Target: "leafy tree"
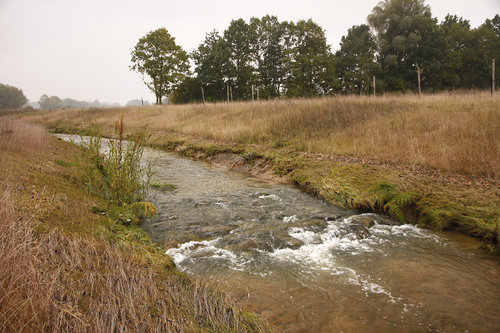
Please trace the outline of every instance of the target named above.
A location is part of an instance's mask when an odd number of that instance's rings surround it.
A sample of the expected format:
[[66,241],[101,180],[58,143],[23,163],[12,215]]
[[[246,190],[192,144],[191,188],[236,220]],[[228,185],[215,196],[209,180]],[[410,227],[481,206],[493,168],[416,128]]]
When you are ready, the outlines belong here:
[[198,46],[197,50],[193,51],[191,56],[195,64],[195,72],[200,83],[204,87],[206,99],[210,101],[215,101],[224,99],[226,95],[226,85],[228,81],[228,76],[229,68],[231,65],[229,61],[230,55],[230,51],[228,45],[224,39],[220,36],[218,32],[214,30],[206,35],[204,42]]
[[129,68],[142,74],[144,83],[156,95],[156,104],[162,104],[162,97],[169,95],[178,83],[182,81],[189,71],[188,55],[182,48],[175,43],[175,38],[171,36],[165,28],[161,28],[150,32],[139,40],[131,54],[131,58],[132,64]]
[[171,102],[175,104],[184,104],[196,101],[202,101],[202,95],[201,90],[202,84],[198,78],[186,77],[183,82],[181,82],[173,92],[171,96]]
[[467,87],[469,83],[463,75],[464,57],[466,50],[469,46],[471,36],[470,21],[458,17],[455,15],[447,15],[438,28],[443,37],[444,35],[446,55],[443,63],[442,80],[444,87],[454,89]]
[[59,109],[67,107],[60,98],[56,96],[52,96],[50,97],[44,94],[40,97],[39,102],[40,108],[46,110]]
[[286,54],[289,47],[289,31],[287,22],[279,22],[277,17],[267,15],[260,19],[254,17],[250,19],[250,28],[253,33],[252,48],[253,60],[255,64],[257,80],[257,85],[261,87],[260,94],[263,98],[271,98],[280,96],[286,77]]
[[335,89],[338,83],[335,78],[334,67],[334,58],[330,50],[330,46],[326,42],[326,38],[323,29],[310,19],[307,21],[302,20],[294,24],[290,24],[291,35],[290,37],[291,47],[288,52],[287,57],[287,69],[288,75],[287,79],[286,92],[288,96],[305,97],[310,97],[329,94]]
[[3,84],[0,83],[0,109],[14,109],[21,108],[28,101],[21,90],[15,87]]
[[417,72],[423,72],[422,79],[430,87],[439,89],[439,80],[435,80],[440,70],[439,66],[444,56],[442,35],[438,32],[436,20],[432,18],[430,7],[425,4],[423,0],[385,0],[377,5],[368,17],[368,21],[372,28],[376,31],[379,56],[379,62],[385,74],[384,79],[390,90],[400,90],[415,89]]
[[252,51],[251,44],[247,41],[256,37],[254,37],[249,25],[242,19],[232,20],[229,26],[224,32],[224,39],[229,51],[228,79],[233,89],[234,98],[239,99],[248,99],[251,94],[251,86],[254,82],[254,69],[251,62],[252,58]]
[[348,30],[348,35],[341,38],[340,49],[336,54],[336,67],[340,83],[342,93],[349,94],[354,94],[371,93],[372,78],[376,71],[377,67],[375,59],[376,46],[375,39],[370,30],[369,26],[365,25],[354,26]]

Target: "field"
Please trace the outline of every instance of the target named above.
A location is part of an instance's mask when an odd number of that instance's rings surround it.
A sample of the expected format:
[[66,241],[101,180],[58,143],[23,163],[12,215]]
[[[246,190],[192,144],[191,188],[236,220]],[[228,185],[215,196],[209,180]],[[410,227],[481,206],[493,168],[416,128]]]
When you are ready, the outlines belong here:
[[222,141],[249,144],[263,144],[271,146],[286,146],[291,149],[315,153],[336,154],[366,158],[387,162],[419,165],[429,167],[439,171],[497,178],[500,170],[500,142],[498,131],[500,120],[500,96],[493,97],[485,93],[428,95],[422,98],[412,95],[381,97],[340,97],[317,99],[267,101],[252,103],[220,103],[216,104],[112,109],[83,111],[73,110],[62,110],[30,118],[62,129],[69,124],[73,126],[96,123],[104,127],[113,127],[117,116],[123,113],[127,126],[136,128],[146,126],[153,131],[164,131]]

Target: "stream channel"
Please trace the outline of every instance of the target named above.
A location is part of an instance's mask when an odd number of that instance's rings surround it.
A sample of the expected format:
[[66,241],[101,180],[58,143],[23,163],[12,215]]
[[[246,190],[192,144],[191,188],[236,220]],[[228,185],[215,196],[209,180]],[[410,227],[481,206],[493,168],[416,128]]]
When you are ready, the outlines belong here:
[[[239,306],[259,314],[279,329],[291,332],[500,332],[500,261],[479,248],[480,242],[460,234],[434,232],[411,225],[400,225],[384,216],[345,210],[303,193],[292,186],[251,177],[161,151],[146,149],[145,158],[151,161],[156,172],[154,180],[176,185],[173,191],[150,190],[148,197],[159,209],[159,214],[142,225],[155,242],[172,247],[166,252],[172,256],[179,269],[229,294]],[[66,139],[79,137],[60,135]]]

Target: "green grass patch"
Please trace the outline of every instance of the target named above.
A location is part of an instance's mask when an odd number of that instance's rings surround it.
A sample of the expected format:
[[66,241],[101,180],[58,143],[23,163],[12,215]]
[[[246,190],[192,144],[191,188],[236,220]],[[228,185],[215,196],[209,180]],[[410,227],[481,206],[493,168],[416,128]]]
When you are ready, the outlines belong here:
[[164,182],[154,181],[149,184],[150,188],[157,190],[164,191],[173,191],[178,188],[177,187],[176,185]]

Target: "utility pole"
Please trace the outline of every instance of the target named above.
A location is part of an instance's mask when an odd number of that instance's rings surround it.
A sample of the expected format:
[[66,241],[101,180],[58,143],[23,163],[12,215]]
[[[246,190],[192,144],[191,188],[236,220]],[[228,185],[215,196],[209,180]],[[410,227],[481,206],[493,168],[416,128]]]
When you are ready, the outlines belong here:
[[205,88],[201,87],[202,97],[203,104],[205,107],[205,100],[204,89]]
[[495,75],[495,59],[493,59],[492,62],[492,90],[491,92],[493,96],[495,93],[495,78],[496,80]]

